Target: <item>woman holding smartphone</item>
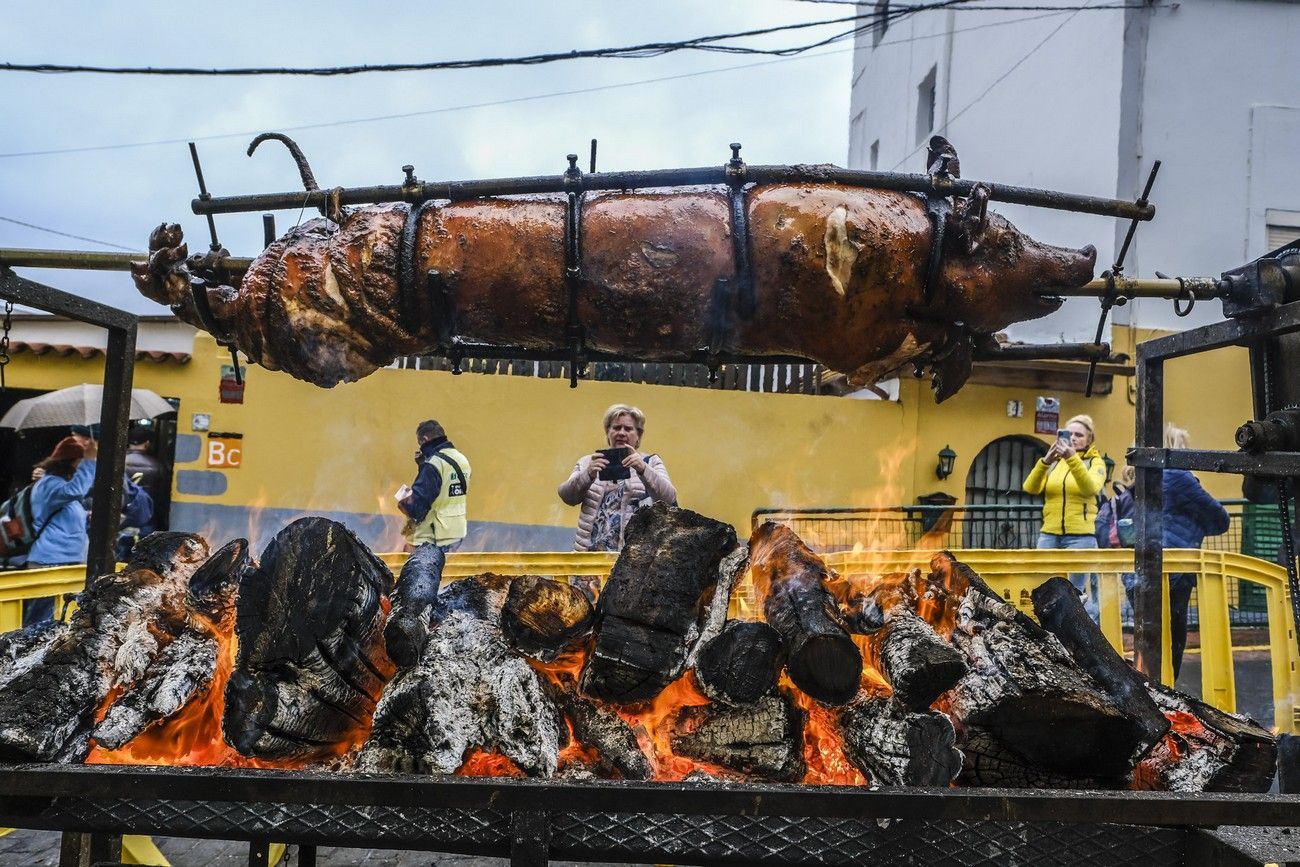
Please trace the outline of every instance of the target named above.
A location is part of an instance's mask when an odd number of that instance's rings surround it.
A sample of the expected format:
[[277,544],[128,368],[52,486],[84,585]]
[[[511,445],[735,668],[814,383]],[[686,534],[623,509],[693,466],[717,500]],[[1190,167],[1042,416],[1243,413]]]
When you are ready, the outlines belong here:
[[[1093,421],[1088,415],[1076,415],[1069,420],[1043,458],[1037,461],[1022,485],[1025,493],[1044,496],[1043,522],[1037,544],[1039,549],[1094,549],[1098,547],[1095,532],[1098,496],[1105,482],[1106,466],[1094,445],[1095,435]],[[1085,600],[1085,606],[1094,620],[1098,620],[1097,581],[1095,573],[1075,573],[1068,576]]]
[[578,460],[569,478],[559,486],[558,495],[566,505],[581,505],[574,550],[619,551],[623,548],[625,524],[636,509],[656,501],[676,506],[677,494],[659,455],[642,453],[639,449],[645,426],[645,415],[639,408],[616,403],[605,412],[602,424],[609,448],[598,450]]

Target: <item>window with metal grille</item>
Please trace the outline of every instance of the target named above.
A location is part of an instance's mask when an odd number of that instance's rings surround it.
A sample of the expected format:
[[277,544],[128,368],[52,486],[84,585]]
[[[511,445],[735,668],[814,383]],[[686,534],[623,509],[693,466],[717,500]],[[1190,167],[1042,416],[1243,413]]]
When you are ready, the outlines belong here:
[[966,506],[1005,505],[1005,509],[973,509],[965,518],[962,543],[965,548],[1034,548],[1040,530],[1042,497],[1024,493],[1022,485],[1033,466],[1047,451],[1047,445],[1037,438],[1026,436],[1007,436],[992,441],[981,450],[972,463],[966,482]]

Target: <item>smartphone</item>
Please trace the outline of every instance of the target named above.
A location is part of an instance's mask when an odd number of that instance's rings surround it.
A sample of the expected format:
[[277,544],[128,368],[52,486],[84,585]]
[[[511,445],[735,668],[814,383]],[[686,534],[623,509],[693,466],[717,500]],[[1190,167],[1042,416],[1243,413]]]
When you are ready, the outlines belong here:
[[1071,435],[1069,429],[1058,429],[1056,433],[1058,443],[1064,447],[1070,446],[1071,442]]
[[627,447],[614,447],[597,450],[607,459],[608,464],[598,475],[598,479],[604,481],[616,481],[629,478],[631,474],[630,469],[622,465],[622,461],[629,455],[630,451]]

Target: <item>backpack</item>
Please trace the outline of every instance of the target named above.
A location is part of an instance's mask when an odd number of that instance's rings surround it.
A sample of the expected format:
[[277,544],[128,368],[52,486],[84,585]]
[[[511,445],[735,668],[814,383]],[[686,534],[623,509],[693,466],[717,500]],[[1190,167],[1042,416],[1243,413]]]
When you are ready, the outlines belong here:
[[35,482],[24,487],[8,500],[0,504],[0,557],[8,558],[27,554],[41,532],[35,528],[31,502],[32,492]]

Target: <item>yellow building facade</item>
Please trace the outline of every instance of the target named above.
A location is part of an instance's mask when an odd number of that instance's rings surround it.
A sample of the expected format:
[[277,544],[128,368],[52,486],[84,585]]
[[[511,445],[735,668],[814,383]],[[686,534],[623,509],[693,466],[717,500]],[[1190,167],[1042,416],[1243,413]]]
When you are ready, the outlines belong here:
[[[642,407],[649,419],[642,449],[661,455],[679,492],[681,505],[733,524],[746,536],[754,509],[910,505],[918,496],[942,491],[964,502],[971,466],[984,447],[1004,437],[1036,437],[1045,447],[1052,436],[1033,433],[1037,397],[1057,397],[1061,423],[1078,412],[1096,420],[1099,448],[1121,465],[1134,436],[1133,378],[1116,374],[1109,394],[1093,397],[1041,385],[969,385],[946,403],[936,406],[925,381],[902,380],[897,401],[583,381],[573,390],[565,380],[406,369],[384,369],[361,381],[325,390],[252,365],[246,369],[243,403],[221,402],[222,369],[231,359],[206,333],[196,333],[188,360],[137,360],[134,384],[179,400],[171,527],[206,532],[218,541],[245,535],[260,545],[293,517],[318,513],[344,521],[377,550],[397,550],[402,520],[392,493],[414,478],[415,425],[435,417],[473,464],[468,550],[565,550],[571,547],[578,509],[562,505],[555,492],[580,456],[605,445],[600,425],[604,409],[617,401]],[[1198,448],[1232,448],[1234,428],[1250,415],[1249,377],[1244,350],[1224,350],[1167,364],[1166,417],[1189,429]],[[9,367],[7,383],[18,388],[51,389],[102,379],[103,355],[16,352]],[[1241,495],[1237,476],[1206,476],[1206,487],[1221,499]],[[955,471],[944,480],[936,477],[937,454],[947,446],[956,452]],[[38,345],[26,323],[15,323],[14,341]],[[1116,350],[1131,353],[1133,334],[1116,329]],[[1008,415],[1015,401],[1024,409],[1020,418]],[[233,458],[237,448],[238,466],[212,466]]]

